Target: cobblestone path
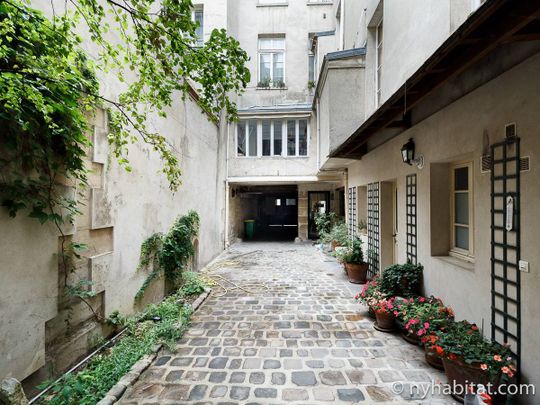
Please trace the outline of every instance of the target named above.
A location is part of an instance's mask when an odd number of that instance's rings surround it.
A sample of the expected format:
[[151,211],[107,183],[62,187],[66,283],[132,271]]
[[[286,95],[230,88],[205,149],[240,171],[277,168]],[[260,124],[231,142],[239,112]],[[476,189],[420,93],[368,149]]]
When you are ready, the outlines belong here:
[[[221,297],[218,287],[193,316],[192,325],[178,345],[176,353],[161,352],[136,383],[125,392],[120,404],[206,403],[211,404],[347,403],[392,403],[453,404],[447,397],[429,395],[420,401],[421,393],[411,398],[408,394],[420,386],[424,388],[432,381],[445,381],[444,375],[426,365],[421,349],[407,343],[397,335],[375,331],[365,309],[351,298],[360,290],[360,286],[348,283],[341,267],[310,245],[277,243],[244,243],[235,245],[221,256],[214,267],[214,274],[222,276],[249,290],[231,289]],[[260,282],[268,288],[262,290]]]

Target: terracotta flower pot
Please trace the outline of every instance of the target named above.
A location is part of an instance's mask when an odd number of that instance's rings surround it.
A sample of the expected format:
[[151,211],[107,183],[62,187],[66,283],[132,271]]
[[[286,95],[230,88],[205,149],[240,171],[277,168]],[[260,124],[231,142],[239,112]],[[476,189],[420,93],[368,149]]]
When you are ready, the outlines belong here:
[[357,284],[364,284],[367,282],[367,278],[368,264],[366,263],[362,264],[350,263],[345,263],[345,267],[346,269],[349,282]]
[[478,365],[470,365],[458,359],[452,360],[445,357],[442,359],[446,376],[451,387],[453,387],[452,397],[460,402],[464,402],[464,396],[467,392],[467,385],[472,383],[475,387],[479,384],[486,385],[491,382],[493,388],[497,385],[494,381],[490,381],[489,374],[481,369]]
[[331,242],[331,251],[334,252],[336,248],[336,247],[340,246],[337,241],[333,240]]
[[395,317],[393,313],[392,312],[380,311],[375,311],[376,317],[376,327],[378,330],[385,331],[393,331],[395,328]]
[[425,358],[427,363],[433,367],[439,370],[444,370],[443,358],[437,354],[435,350],[430,347],[426,346],[425,347]]
[[407,331],[402,329],[401,334],[404,339],[405,340],[409,343],[413,344],[414,345],[422,346],[421,337],[420,337],[414,333],[410,333]]

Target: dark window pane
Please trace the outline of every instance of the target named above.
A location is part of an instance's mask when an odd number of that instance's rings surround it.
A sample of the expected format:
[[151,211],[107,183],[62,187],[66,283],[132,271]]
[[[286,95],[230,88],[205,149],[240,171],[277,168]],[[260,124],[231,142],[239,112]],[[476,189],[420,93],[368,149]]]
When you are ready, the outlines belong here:
[[455,193],[455,223],[464,224],[469,224],[469,192],[461,192],[459,193]]
[[469,171],[468,167],[461,167],[463,168],[458,168],[454,169],[454,178],[455,190],[468,190],[469,186]]
[[277,156],[281,156],[282,152],[282,121],[274,121],[273,123],[274,139],[274,155]]
[[255,120],[250,120],[248,125],[249,137],[248,136],[249,151],[248,155],[251,156],[257,156],[257,121]]
[[295,156],[296,154],[296,121],[292,120],[288,120],[290,121],[287,121],[287,155],[290,156]]
[[262,123],[262,155],[265,156],[270,156],[271,148],[271,121],[267,120],[263,120]]
[[468,250],[469,250],[469,229],[466,227],[459,226],[455,226],[455,246],[461,249]]
[[307,154],[307,120],[300,120],[299,123],[299,155],[304,156],[308,155]]
[[246,152],[246,134],[245,130],[246,122],[244,121],[240,121],[237,125],[237,152],[238,156],[245,156]]

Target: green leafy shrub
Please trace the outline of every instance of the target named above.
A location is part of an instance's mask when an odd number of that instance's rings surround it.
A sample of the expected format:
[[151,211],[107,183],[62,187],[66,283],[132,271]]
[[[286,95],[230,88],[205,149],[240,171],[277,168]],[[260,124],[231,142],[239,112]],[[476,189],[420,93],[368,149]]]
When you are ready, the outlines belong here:
[[454,315],[452,309],[443,305],[442,301],[433,297],[425,297],[421,296],[413,298],[400,300],[396,300],[396,309],[394,313],[398,322],[409,335],[414,335],[419,338],[424,337],[429,334],[442,329],[453,319]]
[[188,296],[201,294],[205,289],[208,285],[201,277],[198,273],[194,272],[184,272],[182,279],[182,286],[180,290],[183,295]]
[[[52,395],[40,402],[54,405],[69,404],[92,405],[101,400],[123,375],[127,373],[136,361],[146,354],[150,353],[152,348],[158,343],[166,344],[170,349],[182,337],[192,312],[190,306],[184,305],[181,292],[165,298],[160,304],[151,304],[142,312],[131,317],[123,317],[117,312],[113,313],[109,319],[109,323],[128,327],[128,334],[120,339],[116,345],[104,352],[94,357],[82,371],[66,375],[52,386]],[[42,389],[49,384],[44,383]]]
[[362,241],[358,238],[354,238],[348,245],[345,250],[340,253],[340,258],[343,262],[353,264],[365,264],[364,257],[362,246]]
[[335,224],[337,220],[336,213],[332,212],[327,213],[320,213],[314,216],[315,227],[317,232],[320,238],[324,235],[329,233]]
[[389,295],[397,296],[398,295],[409,296],[417,294],[419,292],[423,269],[421,264],[416,265],[409,263],[404,264],[395,264],[388,267],[383,271],[380,283],[381,291]]

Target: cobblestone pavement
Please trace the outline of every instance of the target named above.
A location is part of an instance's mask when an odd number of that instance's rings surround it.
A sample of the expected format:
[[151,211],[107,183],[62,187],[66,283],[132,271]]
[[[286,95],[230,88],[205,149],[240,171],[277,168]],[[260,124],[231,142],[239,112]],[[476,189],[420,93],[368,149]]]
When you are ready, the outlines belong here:
[[[353,297],[361,287],[348,283],[342,267],[310,245],[278,243],[241,243],[233,246],[215,262],[210,271],[251,291],[231,289],[224,296],[218,287],[193,316],[191,326],[177,346],[176,354],[162,351],[134,385],[127,390],[119,403],[125,404],[188,403],[228,404],[329,403],[392,403],[453,404],[447,397],[431,395],[420,401],[421,393],[411,398],[408,392],[416,392],[415,387],[425,388],[432,381],[445,381],[444,374],[426,365],[421,349],[407,343],[397,335],[378,332],[373,327],[365,308],[354,302]],[[393,391],[404,389],[401,395]]]

